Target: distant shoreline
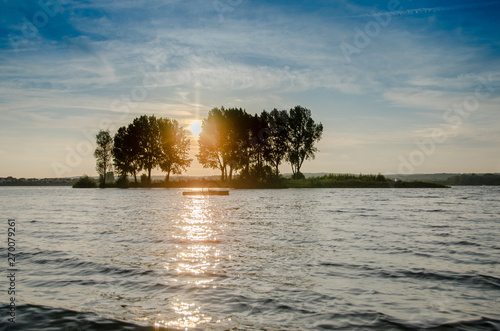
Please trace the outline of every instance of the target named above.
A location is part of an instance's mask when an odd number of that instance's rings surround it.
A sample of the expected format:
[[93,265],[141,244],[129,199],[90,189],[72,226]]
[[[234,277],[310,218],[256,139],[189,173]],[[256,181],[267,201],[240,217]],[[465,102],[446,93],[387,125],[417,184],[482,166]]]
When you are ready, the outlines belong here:
[[[306,178],[298,180],[290,180],[286,175],[277,180],[269,182],[235,179],[230,184],[221,182],[216,176],[199,177],[181,176],[171,179],[168,183],[163,180],[156,179],[150,186],[139,182],[136,184],[133,180],[129,180],[127,187],[145,188],[149,187],[158,188],[208,188],[226,187],[238,189],[303,188],[440,188],[452,186],[500,186],[500,174],[426,174],[404,175],[390,175],[379,177],[378,181],[375,175],[327,174],[306,174]],[[50,186],[71,186],[78,181],[78,178],[58,178],[30,179],[7,177],[9,178],[0,178],[0,186],[12,187],[21,186],[33,187]],[[115,183],[107,183],[107,187],[120,187]]]

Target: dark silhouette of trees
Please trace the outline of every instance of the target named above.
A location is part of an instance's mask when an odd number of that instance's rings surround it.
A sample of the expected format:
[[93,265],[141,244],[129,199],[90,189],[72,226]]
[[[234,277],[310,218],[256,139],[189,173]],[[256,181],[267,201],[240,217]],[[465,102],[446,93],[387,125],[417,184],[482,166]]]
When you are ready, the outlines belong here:
[[138,150],[139,146],[134,133],[134,128],[131,124],[127,127],[120,127],[114,137],[114,141],[113,156],[115,169],[117,170],[120,180],[127,181],[127,177],[129,173],[133,175],[135,183],[137,183],[137,174],[141,169],[139,162],[138,155],[139,155]]
[[179,174],[186,170],[192,160],[188,158],[190,143],[189,139],[186,137],[185,132],[179,125],[177,121],[165,118],[157,118],[153,116],[144,115],[137,118],[127,127],[120,127],[115,135],[114,140],[113,154],[115,167],[119,174],[121,180],[126,180],[128,174],[132,174],[137,185],[137,173],[144,169],[147,173],[146,179],[141,178],[141,182],[147,184],[151,184],[151,170],[157,167],[166,172],[166,180],[169,180],[170,173]]
[[[317,150],[314,144],[321,139],[323,128],[322,123],[316,124],[312,118],[310,110],[299,105],[289,111],[274,109],[270,112],[264,111],[259,115],[249,115],[243,108],[212,108],[202,123],[202,129],[199,135],[199,152],[196,156],[204,168],[220,169],[222,181],[231,181],[236,173],[240,179],[256,182],[278,184],[280,179],[279,166],[285,161],[290,162],[294,178],[301,178],[300,168],[305,160],[313,159]],[[171,174],[180,174],[188,168],[192,160],[189,156],[190,140],[186,137],[186,133],[176,120],[152,116],[142,115],[127,126],[120,127],[112,140],[109,131],[100,131],[96,137],[98,146],[94,154],[97,160],[96,168],[100,176],[101,186],[105,185],[106,172],[110,169],[112,154],[114,166],[119,176],[118,185],[128,187],[128,174],[133,175],[136,185],[139,172],[143,170],[147,173],[141,176],[141,183],[151,185],[151,171],[157,167],[166,173],[165,179],[168,183]]]
[[199,140],[200,152],[196,155],[200,163],[206,168],[212,168],[221,170],[221,180],[231,180],[234,172],[241,170],[240,176],[256,179],[266,179],[272,174],[275,178],[279,178],[279,165],[286,160],[291,164],[294,179],[300,177],[300,168],[305,160],[312,159],[317,151],[315,143],[321,139],[323,128],[322,123],[316,124],[312,118],[310,110],[300,106],[297,106],[289,111],[273,109],[270,113],[264,110],[260,115],[251,116],[244,110],[240,108],[215,108],[210,111],[207,118],[203,122]]
[[286,110],[282,110],[280,111],[275,108],[269,113],[264,110],[261,114],[261,118],[266,127],[265,128],[266,138],[263,145],[264,154],[264,158],[269,165],[273,168],[275,176],[279,178],[279,166],[286,157],[287,153],[289,150],[289,139],[288,141],[290,127],[288,126],[289,122],[289,116]]
[[229,148],[228,134],[226,129],[227,125],[223,106],[221,109],[217,108],[212,109],[208,114],[207,118],[202,121],[202,129],[199,135],[199,152],[196,156],[204,168],[208,168],[219,169],[221,172],[221,179],[222,181],[226,180],[227,172],[227,165],[229,158],[228,152]]
[[250,126],[249,124],[251,117],[246,111],[240,108],[229,108],[224,111],[226,132],[228,141],[227,148],[229,173],[227,180],[232,181],[233,173],[248,166],[249,162],[249,152],[247,147],[250,135]]
[[157,119],[154,115],[149,116],[143,115],[138,118],[134,119],[132,124],[138,145],[138,159],[140,167],[146,171],[147,171],[147,183],[151,184],[151,170],[159,165],[159,157],[161,153],[159,142],[160,131]]
[[161,152],[158,158],[158,164],[162,171],[166,172],[166,181],[169,182],[170,173],[181,174],[190,164],[192,160],[188,157],[190,145],[190,141],[186,136],[185,131],[181,128],[176,120],[174,120],[159,118],[158,123],[160,132],[159,139],[159,144]]
[[112,158],[113,140],[110,134],[109,130],[100,130],[96,136],[96,142],[97,146],[94,152],[94,156],[96,159],[96,169],[99,175],[99,179],[100,187],[105,187],[106,175],[107,171],[111,168],[112,164],[111,162]]
[[323,132],[323,127],[321,123],[316,124],[312,118],[310,109],[299,106],[290,109],[288,121],[288,138],[289,146],[286,158],[290,162],[292,169],[292,178],[298,179],[304,176],[300,173],[300,169],[305,159],[314,159],[317,148],[314,146],[316,142],[320,140]]
[[196,155],[200,163],[206,168],[220,169],[221,173],[221,181],[231,180],[234,172],[244,168],[248,168],[250,160],[249,147],[249,140],[251,128],[250,125],[252,118],[246,111],[240,108],[227,108],[222,107],[212,109],[209,113],[207,118],[202,121],[202,129],[199,136],[200,153]]

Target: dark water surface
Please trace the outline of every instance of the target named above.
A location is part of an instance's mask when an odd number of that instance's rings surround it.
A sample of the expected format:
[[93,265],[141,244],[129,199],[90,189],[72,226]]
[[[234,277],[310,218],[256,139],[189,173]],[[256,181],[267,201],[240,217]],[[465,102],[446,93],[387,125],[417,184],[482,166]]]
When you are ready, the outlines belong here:
[[[182,196],[180,190],[148,189],[72,189],[68,187],[0,187],[2,236],[7,236],[7,218],[16,218],[17,272],[16,278],[17,328],[24,330],[139,330],[154,326],[174,329],[255,330],[347,329],[399,330],[420,329],[499,330],[500,323],[500,187],[456,187],[449,189],[329,189],[233,190],[229,196]],[[2,276],[0,330],[7,330],[8,279]],[[1,239],[2,270],[7,266],[7,241]]]

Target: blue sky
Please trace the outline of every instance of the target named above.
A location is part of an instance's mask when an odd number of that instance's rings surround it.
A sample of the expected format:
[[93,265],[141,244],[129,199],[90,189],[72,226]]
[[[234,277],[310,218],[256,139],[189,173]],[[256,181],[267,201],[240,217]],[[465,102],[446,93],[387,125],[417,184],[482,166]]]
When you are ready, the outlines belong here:
[[[251,114],[274,108],[287,109],[299,104],[311,109],[315,120],[324,124],[324,134],[315,160],[304,163],[303,172],[406,173],[468,172],[500,172],[500,22],[500,1],[424,1],[416,0],[362,1],[262,1],[236,0],[194,1],[67,0],[16,1],[4,0],[1,5],[0,36],[0,176],[31,177],[52,177],[94,174],[93,136],[102,127],[113,131],[143,113],[176,119],[187,128],[194,120],[202,120],[211,108],[220,106],[245,108]],[[193,175],[219,173],[204,169],[195,161],[187,173]],[[193,136],[192,153],[196,153],[197,143]],[[281,172],[290,172],[289,165],[283,164]]]

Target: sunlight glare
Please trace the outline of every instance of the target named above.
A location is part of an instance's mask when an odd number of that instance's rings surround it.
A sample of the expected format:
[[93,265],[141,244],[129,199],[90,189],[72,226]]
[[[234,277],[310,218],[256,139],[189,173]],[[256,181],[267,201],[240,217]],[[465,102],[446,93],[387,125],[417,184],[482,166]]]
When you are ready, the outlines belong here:
[[198,137],[201,131],[201,128],[202,122],[198,120],[194,120],[188,128],[193,134],[194,136]]

